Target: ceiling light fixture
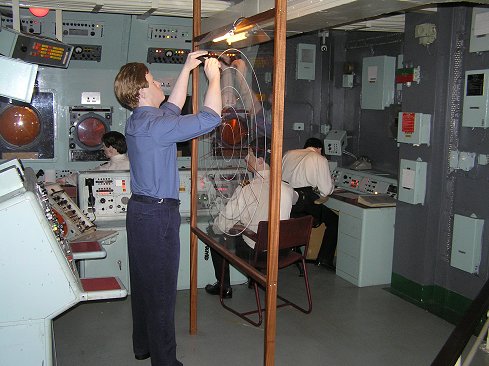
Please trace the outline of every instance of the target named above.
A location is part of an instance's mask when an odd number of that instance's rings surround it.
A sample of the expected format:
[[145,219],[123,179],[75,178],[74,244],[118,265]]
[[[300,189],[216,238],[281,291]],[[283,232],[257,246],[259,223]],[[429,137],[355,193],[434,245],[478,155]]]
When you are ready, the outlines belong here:
[[222,35],[216,37],[211,40],[215,43],[225,40],[230,46],[232,42],[235,42],[246,39],[248,27],[237,32],[237,28],[240,22],[241,23],[244,19],[246,19],[241,17],[236,20],[232,25],[231,29]]
[[[232,43],[237,43],[232,46],[239,48],[269,41],[271,39],[262,29],[263,23],[267,24],[273,22],[275,14],[274,8],[247,18],[241,17],[237,19],[232,23],[213,30],[195,37],[194,42],[201,47],[206,47],[219,48],[223,46],[224,40],[229,46]],[[213,43],[214,45],[210,47],[209,43]]]
[[213,42],[216,43],[224,40],[230,45],[234,42],[242,41],[243,40],[247,38],[248,34],[248,32],[246,32],[234,33],[234,30],[232,30],[222,36],[213,39]]

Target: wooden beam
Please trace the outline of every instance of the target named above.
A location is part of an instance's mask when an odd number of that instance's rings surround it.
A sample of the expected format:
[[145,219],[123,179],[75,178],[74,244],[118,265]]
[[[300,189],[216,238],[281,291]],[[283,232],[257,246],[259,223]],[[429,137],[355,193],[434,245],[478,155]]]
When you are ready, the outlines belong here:
[[286,30],[287,8],[286,0],[275,0],[274,52],[273,75],[272,125],[272,141],[270,186],[268,247],[266,307],[265,333],[264,346],[264,366],[274,366],[276,331],[277,280],[278,274],[278,249],[279,239],[280,203],[282,164],[283,129],[285,75],[285,62],[281,61],[286,59]]
[[[197,252],[198,246],[198,239],[194,232],[190,229],[190,320],[189,331],[191,335],[197,334],[197,287],[198,265],[198,256]],[[191,219],[190,224],[191,228],[196,227],[197,223],[197,201],[198,161],[198,138],[194,138],[191,143]],[[193,0],[193,35],[192,39],[201,32],[201,0]],[[192,73],[192,103],[193,113],[196,113],[198,109],[199,81],[199,68],[195,68]],[[194,41],[191,46],[193,51],[198,49]]]

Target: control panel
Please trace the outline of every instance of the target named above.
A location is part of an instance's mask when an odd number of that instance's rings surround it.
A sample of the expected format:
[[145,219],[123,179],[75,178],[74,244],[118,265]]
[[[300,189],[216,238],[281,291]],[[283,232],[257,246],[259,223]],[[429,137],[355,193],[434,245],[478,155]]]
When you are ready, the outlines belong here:
[[131,196],[130,185],[130,171],[101,171],[90,171],[80,172],[78,178],[78,194],[80,209],[91,217],[93,214],[93,220],[99,221],[104,220],[114,220],[126,217],[127,205]]
[[8,57],[16,58],[31,63],[55,67],[67,68],[74,46],[51,39],[36,36],[30,33],[21,33],[5,28],[0,33],[0,53]]
[[345,189],[352,192],[356,192],[362,194],[386,194],[394,198],[397,198],[397,180],[389,174],[372,170],[364,171],[359,171],[338,167],[331,173],[336,187]]
[[[128,202],[131,195],[130,186],[130,171],[81,171],[78,176],[78,191],[79,205],[82,212],[86,214],[95,221],[123,219],[126,215]],[[232,195],[237,187],[244,181],[248,180],[248,173],[243,173],[236,168],[226,168],[224,169],[199,170],[198,174],[197,195],[197,208],[199,212],[212,213],[217,213]],[[191,189],[191,169],[186,169],[179,170],[180,184],[179,189],[180,211],[181,217],[190,217]]]
[[102,45],[93,45],[77,44],[73,44],[74,48],[71,59],[74,60],[93,61],[100,62],[102,53]]
[[324,140],[325,151],[323,152],[327,155],[331,155],[342,156],[342,151],[346,148],[347,142],[347,136],[346,131],[342,130],[331,130],[329,132]]
[[102,38],[104,31],[104,23],[87,20],[65,20],[62,25],[62,31],[64,36],[70,36],[94,38]]
[[177,64],[184,64],[186,60],[187,56],[190,51],[186,49],[177,49],[161,48],[157,48],[149,47],[147,55],[147,62],[151,64],[152,63]]
[[65,237],[69,240],[76,239],[82,235],[89,233],[96,230],[95,226],[83,213],[79,208],[71,199],[65,191],[57,184],[47,184],[45,187],[48,195],[49,201],[59,221],[64,221],[65,228],[64,229]]
[[56,210],[52,206],[49,200],[49,196],[48,192],[45,187],[41,184],[37,184],[35,187],[35,193],[45,215],[46,219],[63,254],[66,259],[68,266],[74,275],[78,277],[78,275],[70,245],[69,246],[68,242],[65,237],[62,224],[60,222],[59,215],[56,214]]
[[148,40],[160,40],[182,42],[187,43],[191,43],[192,33],[192,27],[181,25],[169,25],[150,24],[148,27]]
[[[2,364],[39,365],[52,365],[56,363],[53,320],[80,301],[108,299],[125,297],[128,293],[118,278],[112,277],[80,278],[75,261],[76,252],[65,237],[63,227],[51,203],[49,192],[42,183],[38,183],[34,171],[30,168],[25,169],[24,174],[15,168],[7,169],[7,180],[4,179],[4,172],[0,172],[0,187],[4,187],[6,193],[0,196],[0,231],[2,235],[2,244],[0,248],[0,278],[9,280],[0,281],[0,290],[2,297],[0,304],[0,326],[1,332],[0,353],[2,357]],[[17,171],[18,182],[22,182],[24,187],[20,190],[17,183],[12,185],[10,171]],[[31,301],[19,301],[19,299],[35,299],[35,304]],[[6,188],[9,184],[10,193]],[[82,243],[89,245],[89,241]]]
[[235,168],[227,168],[225,169],[207,170],[199,171],[199,180],[197,186],[197,207],[199,211],[205,211],[206,214],[216,215],[223,208],[238,186],[251,179],[248,172],[242,172],[241,169]]

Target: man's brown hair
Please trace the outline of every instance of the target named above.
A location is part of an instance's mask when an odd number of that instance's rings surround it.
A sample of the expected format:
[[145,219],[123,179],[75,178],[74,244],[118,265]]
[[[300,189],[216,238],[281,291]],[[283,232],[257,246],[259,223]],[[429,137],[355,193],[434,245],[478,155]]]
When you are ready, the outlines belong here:
[[122,105],[131,110],[137,107],[139,102],[139,89],[150,87],[146,79],[146,75],[149,71],[146,65],[142,63],[134,62],[122,66],[114,81],[114,92],[118,100]]

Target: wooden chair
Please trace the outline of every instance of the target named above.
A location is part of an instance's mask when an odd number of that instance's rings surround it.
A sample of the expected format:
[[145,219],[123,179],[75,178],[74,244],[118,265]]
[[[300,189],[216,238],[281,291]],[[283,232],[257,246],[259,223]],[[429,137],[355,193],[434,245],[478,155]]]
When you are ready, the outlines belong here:
[[[309,314],[312,310],[312,301],[306,264],[306,259],[313,220],[313,216],[304,216],[299,218],[293,218],[286,220],[281,220],[280,223],[278,269],[282,269],[294,264],[301,263],[304,271],[304,280],[308,304],[307,308],[302,307],[291,301],[277,294],[277,298],[284,303],[277,305],[277,308],[290,305],[303,312]],[[248,237],[255,241],[254,256],[249,260],[249,264],[261,271],[266,271],[267,261],[268,221],[261,221],[258,226],[257,234],[248,229],[243,231],[243,235]],[[262,313],[265,309],[261,305],[257,282],[253,280],[253,285],[256,301],[256,309],[244,312],[240,312],[225,303],[221,290],[220,301],[223,307],[243,319],[256,326],[260,326],[263,320]],[[258,322],[248,316],[257,313]],[[304,247],[303,252],[293,251],[298,247]]]

